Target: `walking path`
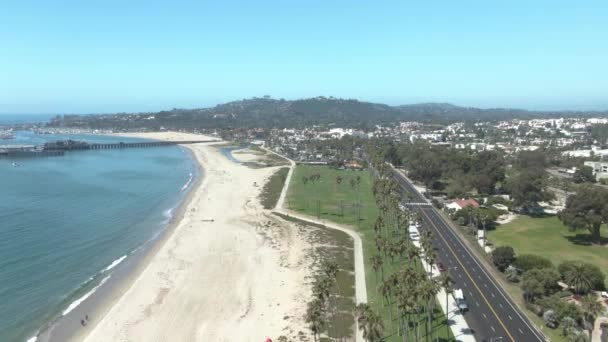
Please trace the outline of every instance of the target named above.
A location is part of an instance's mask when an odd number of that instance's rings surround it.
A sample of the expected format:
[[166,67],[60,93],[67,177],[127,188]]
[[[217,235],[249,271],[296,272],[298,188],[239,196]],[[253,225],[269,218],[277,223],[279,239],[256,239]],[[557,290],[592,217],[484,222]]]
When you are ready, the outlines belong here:
[[[300,214],[284,208],[284,203],[288,190],[290,182],[296,163],[292,160],[269,149],[264,148],[269,152],[284,158],[290,162],[290,168],[286,178],[284,186],[276,205],[274,211],[300,220],[314,224],[320,224],[328,228],[341,231],[349,235],[354,240],[354,260],[355,282],[355,300],[356,304],[367,303],[367,294],[363,251],[361,238],[358,233],[348,226],[336,224],[326,220],[317,219],[306,215]],[[360,331],[357,322],[355,319],[356,331],[356,342],[364,342],[361,330]]]

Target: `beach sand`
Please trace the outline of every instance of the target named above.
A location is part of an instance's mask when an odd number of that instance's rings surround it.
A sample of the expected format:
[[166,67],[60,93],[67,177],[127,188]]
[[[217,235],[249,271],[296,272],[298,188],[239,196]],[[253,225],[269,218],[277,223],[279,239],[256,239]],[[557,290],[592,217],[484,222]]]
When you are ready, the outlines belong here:
[[[203,170],[203,179],[192,191],[189,202],[184,204],[183,216],[175,225],[158,248],[103,317],[92,321],[83,336],[76,339],[87,341],[265,341],[268,336],[276,341],[281,334],[295,340],[302,331],[306,338],[310,335],[303,318],[311,294],[310,283],[312,263],[310,242],[295,225],[278,219],[262,208],[257,197],[265,181],[277,168],[251,168],[229,161],[212,143],[185,145],[192,151]],[[166,132],[133,134],[127,135],[162,140],[193,140],[207,138],[189,134]]]

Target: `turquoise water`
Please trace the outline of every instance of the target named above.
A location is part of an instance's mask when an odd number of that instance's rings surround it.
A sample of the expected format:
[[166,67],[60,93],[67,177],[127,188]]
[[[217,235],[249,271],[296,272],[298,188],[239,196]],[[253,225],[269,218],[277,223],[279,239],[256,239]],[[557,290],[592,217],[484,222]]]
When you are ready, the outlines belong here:
[[[25,341],[47,324],[74,309],[83,297],[110,275],[122,262],[163,230],[177,204],[183,197],[197,171],[194,161],[184,149],[177,147],[159,147],[157,148],[71,152],[62,157],[19,159],[16,167],[12,160],[0,159],[0,341]],[[47,140],[63,139],[68,136],[37,135],[27,132],[16,132],[17,139],[0,143],[27,144],[38,144]],[[136,139],[96,136],[69,136],[73,139],[100,142],[130,141]]]

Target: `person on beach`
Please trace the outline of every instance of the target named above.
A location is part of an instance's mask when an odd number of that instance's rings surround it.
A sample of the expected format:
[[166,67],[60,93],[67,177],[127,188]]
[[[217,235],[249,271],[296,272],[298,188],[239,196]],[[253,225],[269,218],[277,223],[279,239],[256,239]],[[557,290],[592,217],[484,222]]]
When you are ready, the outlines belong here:
[[82,326],[86,326],[85,320],[83,319],[82,318],[81,323]]

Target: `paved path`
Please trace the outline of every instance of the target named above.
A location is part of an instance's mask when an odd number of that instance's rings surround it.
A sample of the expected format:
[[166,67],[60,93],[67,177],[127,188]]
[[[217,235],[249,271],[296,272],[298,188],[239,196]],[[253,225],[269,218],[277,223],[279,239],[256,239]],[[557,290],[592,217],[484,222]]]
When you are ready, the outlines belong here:
[[[355,283],[355,300],[356,304],[367,303],[367,294],[365,274],[364,258],[361,238],[358,233],[348,226],[336,224],[326,220],[322,220],[306,215],[300,214],[284,208],[284,203],[288,190],[291,178],[296,164],[294,161],[271,150],[267,149],[266,150],[283,158],[290,162],[290,168],[286,178],[285,183],[274,210],[275,212],[290,216],[300,220],[314,224],[319,224],[331,229],[339,230],[349,235],[354,240],[354,261]],[[358,342],[364,342],[362,334],[358,327],[357,321],[355,319],[356,331],[356,336],[355,340]]]

